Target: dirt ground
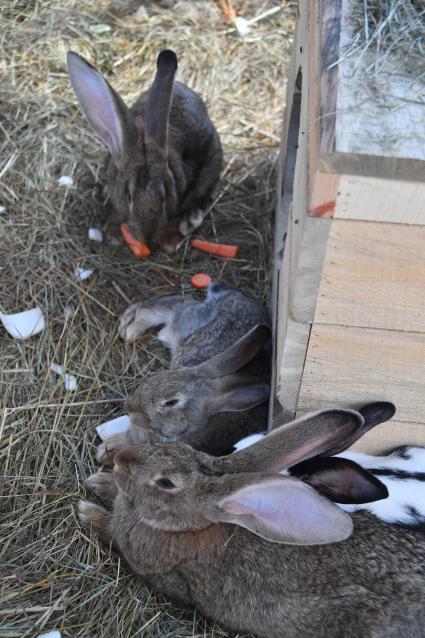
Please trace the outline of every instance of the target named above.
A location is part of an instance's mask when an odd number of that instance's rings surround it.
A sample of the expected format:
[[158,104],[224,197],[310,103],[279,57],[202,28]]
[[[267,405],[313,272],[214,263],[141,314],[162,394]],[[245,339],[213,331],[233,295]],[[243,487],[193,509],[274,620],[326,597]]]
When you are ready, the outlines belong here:
[[[1,496],[0,505],[0,638],[31,637],[55,628],[67,637],[136,637],[228,636],[223,629],[211,626],[191,610],[183,612],[146,589],[115,554],[100,546],[93,534],[80,526],[76,516],[77,499],[85,496],[83,480],[95,470],[96,424],[122,413],[122,402],[142,377],[167,364],[167,353],[151,334],[135,345],[126,345],[117,337],[117,320],[130,301],[146,300],[172,293],[192,294],[190,275],[204,271],[268,303],[276,164],[286,87],[286,77],[294,20],[294,6],[270,0],[234,0],[237,13],[249,19],[267,13],[242,40],[208,0],[180,0],[172,11],[147,3],[140,22],[133,17],[141,2],[72,0],[0,0],[1,73],[0,148],[0,231],[0,312],[15,312],[39,305],[46,317],[45,331],[25,341],[14,340],[0,325],[0,437]],[[100,227],[102,212],[94,197],[103,155],[102,147],[80,112],[66,74],[65,59],[67,49],[79,51],[100,69],[129,104],[152,80],[157,53],[166,46],[175,49],[180,59],[178,78],[202,94],[220,133],[225,151],[225,171],[198,237],[240,245],[240,255],[231,262],[194,252],[187,241],[173,257],[157,252],[145,261],[137,261],[126,247],[115,248],[88,240],[88,227]],[[77,377],[77,391],[65,391],[62,379],[49,371],[52,363],[60,364]],[[81,282],[73,275],[76,265],[95,271],[89,279]],[[60,175],[73,176],[73,188],[58,186]]]

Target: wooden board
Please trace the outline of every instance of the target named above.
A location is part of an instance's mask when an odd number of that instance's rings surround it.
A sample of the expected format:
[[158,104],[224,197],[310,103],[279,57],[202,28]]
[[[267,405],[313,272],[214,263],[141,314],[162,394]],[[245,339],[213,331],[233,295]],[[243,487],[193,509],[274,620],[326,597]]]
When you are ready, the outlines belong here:
[[353,219],[425,225],[425,183],[402,180],[393,180],[359,176],[342,175],[339,182],[334,213],[334,217],[338,218]]
[[398,421],[412,423],[425,423],[425,334],[418,333],[318,324],[312,326],[298,403],[298,411],[312,411],[331,406],[348,406],[355,407],[377,400],[391,400],[397,407],[396,417]]
[[316,309],[315,321],[319,323],[334,324],[405,331],[425,332],[425,227],[372,222],[336,220],[332,222]]
[[[374,454],[386,453],[404,445],[414,445],[425,446],[425,423],[407,423],[391,420],[377,426],[356,442],[350,449],[359,452]],[[297,411],[296,416],[300,417],[304,415],[305,411]],[[278,427],[282,422],[277,420],[274,427]]]

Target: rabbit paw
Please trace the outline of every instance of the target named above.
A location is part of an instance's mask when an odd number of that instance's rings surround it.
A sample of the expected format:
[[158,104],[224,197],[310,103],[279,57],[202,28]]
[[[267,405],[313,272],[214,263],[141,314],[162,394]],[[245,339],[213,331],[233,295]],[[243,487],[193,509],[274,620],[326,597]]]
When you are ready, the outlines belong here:
[[151,326],[146,324],[143,318],[143,304],[137,303],[129,306],[121,316],[119,322],[119,327],[118,329],[120,337],[127,342],[133,341],[144,334],[144,332]]
[[179,226],[179,230],[181,234],[185,237],[191,234],[195,230],[201,226],[207,213],[202,209],[198,209],[190,214],[190,216],[182,221]]
[[117,490],[112,472],[97,472],[86,479],[85,486],[97,496],[102,499],[109,500],[113,500],[117,494]]
[[106,543],[111,542],[112,538],[109,531],[109,525],[111,521],[111,514],[104,508],[88,501],[80,500],[78,508],[78,516],[81,523],[86,526],[91,526],[96,534],[98,536]]
[[112,464],[112,461],[115,454],[117,452],[123,447],[129,444],[126,436],[117,435],[110,438],[105,441],[98,446],[96,452],[96,461],[100,464]]
[[166,229],[161,237],[159,241],[161,247],[165,252],[170,254],[176,252],[183,238],[182,235],[177,228],[173,226]]

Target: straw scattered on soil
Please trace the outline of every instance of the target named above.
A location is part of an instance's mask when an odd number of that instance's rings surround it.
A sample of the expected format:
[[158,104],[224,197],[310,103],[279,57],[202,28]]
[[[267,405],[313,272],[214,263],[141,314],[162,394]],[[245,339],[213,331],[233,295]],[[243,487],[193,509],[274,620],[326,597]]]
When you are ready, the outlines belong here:
[[[0,0],[1,73],[0,146],[0,205],[7,207],[0,215],[0,312],[13,312],[40,305],[48,323],[43,333],[23,342],[14,340],[1,329],[0,465],[3,477],[0,505],[0,577],[1,583],[0,638],[31,637],[50,629],[59,629],[65,637],[228,636],[224,630],[211,626],[191,611],[183,612],[148,591],[117,556],[100,546],[90,531],[81,528],[76,518],[76,501],[86,493],[82,482],[95,468],[96,424],[121,413],[123,400],[141,377],[167,364],[167,353],[150,334],[135,346],[123,344],[117,337],[117,320],[129,300],[146,300],[166,294],[191,292],[190,276],[201,271],[268,301],[276,162],[285,97],[287,69],[295,9],[290,5],[258,22],[247,38],[239,38],[208,0],[180,1],[173,11],[145,3],[146,18],[138,22],[132,17],[141,3],[77,0]],[[102,211],[94,198],[104,150],[79,111],[65,69],[65,51],[74,48],[94,63],[130,104],[150,83],[159,49],[172,46],[180,57],[179,78],[203,95],[221,135],[226,154],[224,176],[211,203],[209,216],[197,236],[240,245],[240,256],[230,262],[192,251],[187,242],[174,257],[158,252],[145,262],[136,261],[127,248],[113,248],[87,240],[88,227],[99,227]],[[235,0],[236,12],[249,19],[280,4],[270,0]],[[61,364],[77,377],[78,391],[65,393],[62,380],[49,371],[51,362]],[[72,275],[77,265],[96,271],[90,279],[81,282]],[[57,180],[62,175],[73,176],[75,187],[59,187]]]

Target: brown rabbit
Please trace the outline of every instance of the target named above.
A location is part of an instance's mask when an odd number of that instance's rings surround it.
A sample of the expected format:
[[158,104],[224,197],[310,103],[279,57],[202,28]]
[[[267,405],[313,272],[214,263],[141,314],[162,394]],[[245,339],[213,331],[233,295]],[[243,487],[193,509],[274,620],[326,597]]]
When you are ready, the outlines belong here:
[[104,180],[112,207],[107,232],[111,240],[121,241],[120,224],[126,221],[133,236],[142,242],[153,243],[158,241],[165,250],[173,251],[181,238],[179,231],[186,233],[203,222],[203,208],[219,178],[223,157],[219,136],[200,97],[185,85],[174,81],[177,65],[177,57],[173,51],[165,50],[158,55],[156,75],[152,87],[141,95],[130,109],[99,72],[77,53],[70,51],[67,56],[69,75],[75,92],[86,117],[109,151]]
[[267,426],[270,366],[270,353],[265,346],[270,337],[269,319],[262,306],[245,295],[217,281],[209,285],[204,300],[198,301],[188,296],[168,296],[143,304],[132,304],[120,319],[120,334],[127,341],[132,341],[154,326],[163,325],[157,337],[171,350],[170,370],[160,370],[141,381],[135,393],[126,400],[125,407],[133,424],[127,434],[113,437],[100,445],[97,454],[97,461],[106,463],[120,447],[143,442],[162,443],[183,440],[196,448],[214,455],[222,455],[231,451],[235,443],[248,434],[260,431]]
[[[401,636],[423,638],[425,615],[425,539],[421,534],[383,524],[362,513],[351,517],[300,479],[278,474],[282,469],[341,448],[364,432],[364,420],[360,413],[348,410],[328,410],[309,415],[279,428],[254,445],[230,456],[215,458],[195,450],[183,443],[156,445],[146,444],[123,450],[116,455],[113,474],[100,473],[88,479],[88,486],[100,496],[116,496],[112,512],[86,501],[80,502],[80,519],[91,524],[96,534],[107,543],[112,543],[147,584],[181,604],[195,606],[207,617],[237,631],[272,638],[382,638]],[[323,473],[321,481],[351,490],[358,478],[354,470]]]

